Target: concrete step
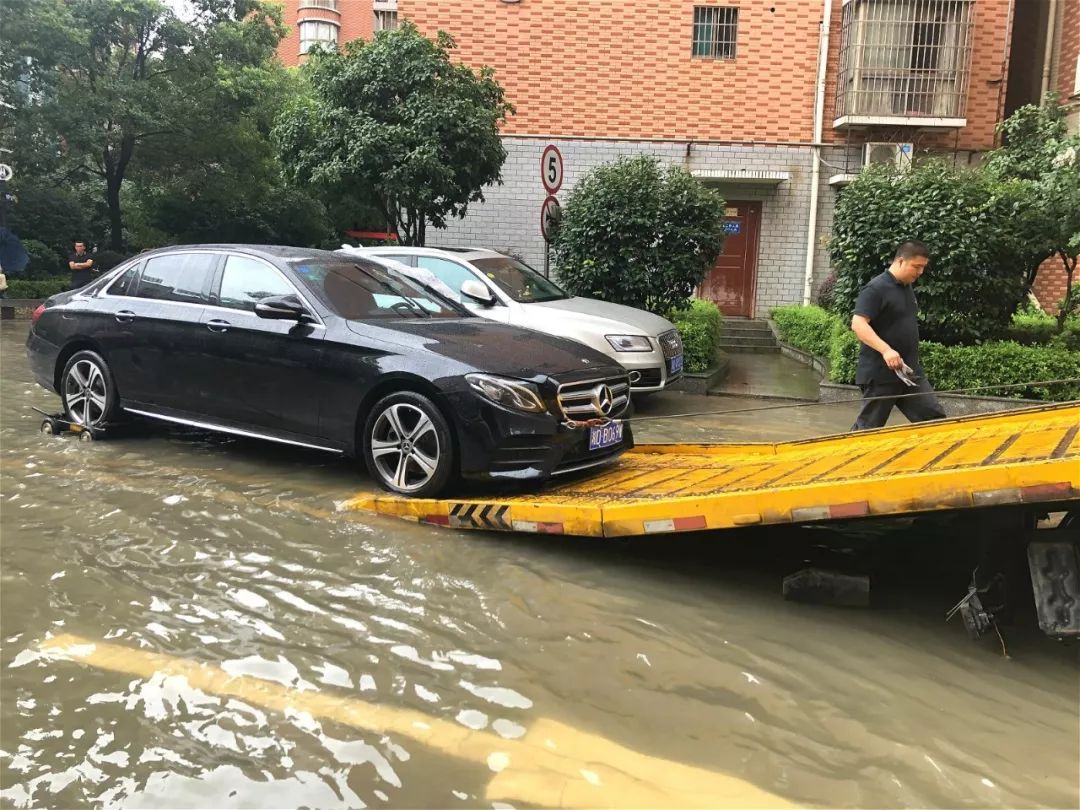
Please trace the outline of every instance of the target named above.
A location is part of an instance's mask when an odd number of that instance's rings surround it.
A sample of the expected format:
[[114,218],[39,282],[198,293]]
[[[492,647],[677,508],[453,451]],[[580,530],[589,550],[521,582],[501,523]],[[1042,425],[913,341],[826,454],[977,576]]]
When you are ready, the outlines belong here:
[[772,331],[767,328],[745,327],[729,328],[725,326],[721,330],[721,335],[728,335],[736,337],[772,337]]
[[776,347],[777,345],[775,340],[771,334],[762,336],[734,335],[721,335],[720,340],[720,344],[722,348],[732,348],[744,346],[761,346]]
[[752,345],[728,346],[721,343],[721,349],[730,354],[751,354],[780,353],[780,348],[774,344],[770,346],[766,345]]

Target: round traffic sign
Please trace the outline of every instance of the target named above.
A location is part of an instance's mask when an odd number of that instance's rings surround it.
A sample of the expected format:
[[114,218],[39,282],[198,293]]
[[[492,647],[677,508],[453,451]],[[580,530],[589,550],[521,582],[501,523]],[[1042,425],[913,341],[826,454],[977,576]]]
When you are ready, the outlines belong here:
[[545,241],[550,241],[561,215],[561,207],[557,199],[553,196],[548,196],[543,203],[541,211],[541,232]]
[[12,179],[13,175],[13,171],[11,165],[0,163],[0,181],[6,182]]
[[543,151],[541,158],[541,177],[545,190],[550,194],[556,194],[561,187],[563,176],[563,161],[560,150],[555,145],[548,145]]

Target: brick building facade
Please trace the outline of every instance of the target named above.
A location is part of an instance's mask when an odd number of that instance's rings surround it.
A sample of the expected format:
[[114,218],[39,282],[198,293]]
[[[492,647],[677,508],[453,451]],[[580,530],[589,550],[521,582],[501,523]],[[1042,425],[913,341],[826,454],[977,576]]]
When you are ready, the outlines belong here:
[[[736,237],[705,289],[731,315],[763,315],[771,306],[804,301],[808,269],[816,286],[829,271],[825,247],[838,194],[867,160],[904,161],[912,151],[947,153],[965,166],[995,144],[995,126],[1005,110],[1014,0],[481,0],[288,0],[286,22],[318,5],[338,16],[340,41],[372,31],[389,5],[429,36],[443,29],[453,36],[464,64],[492,66],[517,111],[502,130],[508,155],[501,185],[485,190],[486,202],[429,239],[431,243],[484,245],[512,251],[543,268],[546,247],[540,232],[540,208],[547,194],[541,184],[540,161],[545,146],[556,145],[564,161],[562,201],[584,173],[621,155],[652,154],[665,163],[681,165],[719,190],[728,201],[733,230],[756,236],[756,245]],[[820,140],[815,141],[815,120],[823,15],[831,5]],[[284,61],[296,64],[301,42],[296,33],[281,47]]]

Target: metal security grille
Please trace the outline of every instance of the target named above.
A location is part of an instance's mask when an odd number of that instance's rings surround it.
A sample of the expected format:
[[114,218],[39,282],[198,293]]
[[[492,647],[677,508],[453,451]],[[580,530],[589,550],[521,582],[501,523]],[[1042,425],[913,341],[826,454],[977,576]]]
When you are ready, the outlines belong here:
[[695,6],[692,48],[692,56],[697,57],[724,59],[734,59],[736,55],[736,47],[738,12],[738,7],[713,6]]
[[396,10],[391,10],[379,9],[374,11],[374,20],[373,29],[375,33],[385,30],[395,30],[398,26],[398,14]]
[[960,118],[964,116],[970,75],[974,0],[848,0],[843,9],[840,71],[836,102],[836,117],[911,117]]

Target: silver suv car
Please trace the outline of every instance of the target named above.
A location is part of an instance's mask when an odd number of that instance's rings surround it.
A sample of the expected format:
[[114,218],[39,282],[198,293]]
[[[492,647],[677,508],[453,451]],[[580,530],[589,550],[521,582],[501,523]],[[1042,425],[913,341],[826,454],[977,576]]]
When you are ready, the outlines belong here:
[[467,248],[444,249],[411,247],[356,248],[345,245],[341,251],[378,259],[385,258],[428,271],[444,285],[439,289],[481,317],[554,335],[573,339],[609,355],[629,372],[633,393],[658,392],[683,374],[683,347],[677,331],[670,321],[646,311],[594,299],[572,296],[552,281],[515,258],[491,250]]

